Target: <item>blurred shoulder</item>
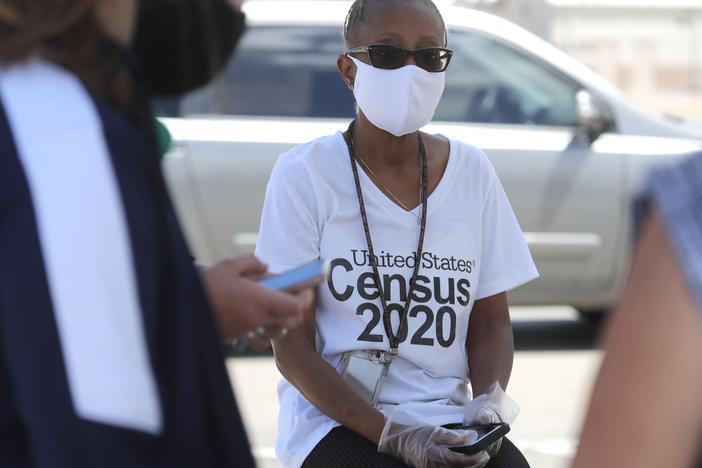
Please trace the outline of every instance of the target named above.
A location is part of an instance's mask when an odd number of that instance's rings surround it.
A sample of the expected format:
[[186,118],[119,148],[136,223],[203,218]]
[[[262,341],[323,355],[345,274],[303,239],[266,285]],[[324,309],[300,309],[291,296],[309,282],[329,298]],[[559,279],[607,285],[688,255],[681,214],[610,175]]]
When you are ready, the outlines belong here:
[[698,308],[702,314],[702,251],[699,247],[702,236],[702,169],[702,153],[698,153],[675,163],[663,165],[652,170],[648,178],[645,190],[635,205],[635,221],[638,230],[642,225],[645,216],[652,206],[656,207],[661,216],[661,221],[664,226],[698,303]]

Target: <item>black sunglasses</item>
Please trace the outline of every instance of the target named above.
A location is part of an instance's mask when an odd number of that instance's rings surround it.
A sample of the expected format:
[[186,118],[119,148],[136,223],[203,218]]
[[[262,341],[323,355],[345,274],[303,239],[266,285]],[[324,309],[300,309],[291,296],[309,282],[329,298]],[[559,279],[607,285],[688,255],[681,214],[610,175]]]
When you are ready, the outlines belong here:
[[366,52],[370,60],[372,66],[382,69],[397,69],[405,65],[409,56],[413,56],[417,66],[429,72],[443,72],[447,67],[449,63],[453,52],[449,49],[438,47],[432,47],[416,49],[407,49],[389,45],[376,44],[372,45],[366,45],[353,48],[346,51],[346,55],[355,53]]

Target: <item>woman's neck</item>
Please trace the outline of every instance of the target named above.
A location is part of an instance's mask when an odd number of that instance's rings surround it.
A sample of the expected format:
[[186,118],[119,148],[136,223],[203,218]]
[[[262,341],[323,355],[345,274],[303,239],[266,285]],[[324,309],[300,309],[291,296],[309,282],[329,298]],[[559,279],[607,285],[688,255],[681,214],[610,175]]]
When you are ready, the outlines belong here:
[[375,126],[360,112],[353,129],[354,145],[357,154],[368,164],[374,167],[394,167],[403,166],[409,163],[416,165],[418,150],[417,132],[412,133],[398,137]]

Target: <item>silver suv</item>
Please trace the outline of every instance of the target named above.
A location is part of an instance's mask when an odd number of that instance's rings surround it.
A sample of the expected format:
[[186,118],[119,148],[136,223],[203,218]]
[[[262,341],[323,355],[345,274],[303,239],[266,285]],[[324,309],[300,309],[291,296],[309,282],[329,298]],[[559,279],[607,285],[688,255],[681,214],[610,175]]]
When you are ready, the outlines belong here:
[[[647,112],[590,70],[518,26],[494,16],[462,7],[446,7],[441,9],[450,32],[448,45],[455,52],[447,73],[445,92],[433,121],[424,131],[442,133],[482,148],[492,161],[515,211],[541,275],[539,279],[511,293],[512,304],[571,304],[582,310],[602,310],[613,302],[627,263],[630,240],[630,204],[649,166],[680,158],[702,149],[702,128]],[[244,4],[250,27],[230,65],[214,83],[177,101],[166,103],[163,108],[171,117],[162,119],[174,137],[175,146],[162,163],[194,254],[206,262],[254,250],[266,184],[277,155],[296,145],[345,128],[354,116],[354,99],[336,71],[336,57],[345,50],[340,31],[349,3],[334,1],[260,1]]]

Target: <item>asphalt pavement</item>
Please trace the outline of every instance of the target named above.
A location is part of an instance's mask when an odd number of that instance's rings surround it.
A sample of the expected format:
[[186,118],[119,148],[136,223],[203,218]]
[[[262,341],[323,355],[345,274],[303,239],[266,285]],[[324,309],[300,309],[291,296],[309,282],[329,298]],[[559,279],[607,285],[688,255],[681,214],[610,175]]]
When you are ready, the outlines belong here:
[[[576,312],[568,307],[512,307],[511,311],[515,336],[515,361],[508,392],[521,406],[521,414],[513,425],[509,438],[520,448],[534,468],[564,468],[568,466],[577,446],[577,437],[584,412],[587,407],[590,389],[601,359],[601,352],[596,348],[599,328],[597,324],[579,319]],[[281,467],[275,456],[276,422],[278,409],[276,386],[280,377],[272,357],[268,355],[228,357],[227,365],[259,468]]]

